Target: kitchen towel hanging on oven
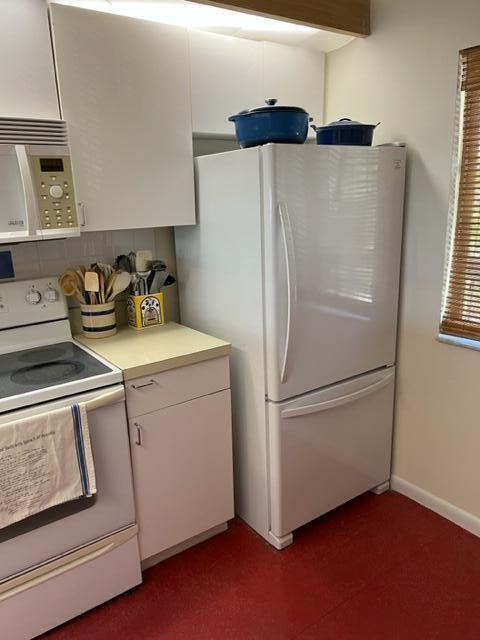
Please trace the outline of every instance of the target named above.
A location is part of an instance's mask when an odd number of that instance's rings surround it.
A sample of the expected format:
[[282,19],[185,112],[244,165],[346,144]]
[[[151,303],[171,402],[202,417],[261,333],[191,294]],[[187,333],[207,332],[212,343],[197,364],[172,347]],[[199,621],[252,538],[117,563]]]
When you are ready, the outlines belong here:
[[86,405],[82,403],[8,423],[0,426],[0,529],[54,506],[80,498],[91,498],[96,492],[95,472],[89,433]]

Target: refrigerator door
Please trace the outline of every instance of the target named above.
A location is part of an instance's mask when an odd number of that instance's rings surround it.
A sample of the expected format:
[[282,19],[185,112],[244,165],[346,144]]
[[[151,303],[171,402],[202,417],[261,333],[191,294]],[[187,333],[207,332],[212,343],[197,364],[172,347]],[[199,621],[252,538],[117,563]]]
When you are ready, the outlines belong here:
[[360,494],[389,480],[390,470],[395,369],[391,367],[284,403],[268,402],[270,487],[270,521],[271,533],[281,539],[297,528]]
[[394,363],[402,232],[405,149],[400,147],[349,147],[306,145],[269,145],[263,147],[266,353],[267,357],[267,395],[270,400],[279,401]]

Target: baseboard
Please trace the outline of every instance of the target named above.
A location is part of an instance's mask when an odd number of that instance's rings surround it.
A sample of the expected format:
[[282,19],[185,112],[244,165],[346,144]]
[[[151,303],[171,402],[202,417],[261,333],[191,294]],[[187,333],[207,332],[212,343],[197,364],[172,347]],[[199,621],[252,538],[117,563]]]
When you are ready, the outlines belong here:
[[391,488],[435,512],[475,535],[480,537],[480,518],[471,514],[409,482],[397,476],[393,475],[391,478]]
[[141,565],[143,571],[167,559],[215,536],[227,530],[229,524],[225,522],[195,536],[148,558],[142,560]]

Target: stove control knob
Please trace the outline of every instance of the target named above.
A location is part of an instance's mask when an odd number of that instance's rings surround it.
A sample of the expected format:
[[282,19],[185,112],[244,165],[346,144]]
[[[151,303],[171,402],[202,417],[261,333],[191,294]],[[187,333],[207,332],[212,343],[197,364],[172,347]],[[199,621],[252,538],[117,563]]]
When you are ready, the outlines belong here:
[[49,286],[45,291],[44,293],[44,297],[48,302],[53,303],[57,301],[59,296],[58,297],[58,292],[53,287]]
[[41,302],[41,295],[39,291],[33,288],[31,289],[30,289],[26,296],[26,301],[30,304],[35,305]]
[[49,190],[51,197],[57,199],[57,198],[61,198],[63,195],[63,190],[61,186],[59,185],[52,185]]

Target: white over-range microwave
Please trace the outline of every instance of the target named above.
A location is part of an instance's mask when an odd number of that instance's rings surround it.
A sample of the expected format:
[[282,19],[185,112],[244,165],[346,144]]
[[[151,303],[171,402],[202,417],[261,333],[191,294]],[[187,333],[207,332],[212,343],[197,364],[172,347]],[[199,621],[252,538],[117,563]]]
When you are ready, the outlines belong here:
[[64,237],[79,236],[79,226],[74,185],[66,125],[65,121],[32,120],[0,118],[0,244],[4,244]]

